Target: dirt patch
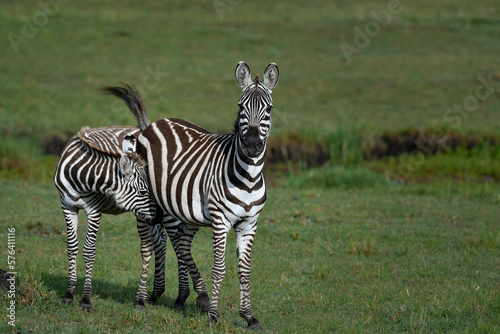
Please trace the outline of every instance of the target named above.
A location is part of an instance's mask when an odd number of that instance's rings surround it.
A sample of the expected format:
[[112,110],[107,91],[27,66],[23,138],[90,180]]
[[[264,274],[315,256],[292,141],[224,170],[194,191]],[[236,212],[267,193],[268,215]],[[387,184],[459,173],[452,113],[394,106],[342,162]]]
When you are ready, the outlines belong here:
[[2,269],[0,269],[0,289],[4,289],[9,290],[11,286],[12,285],[17,286],[19,285],[19,281],[15,276],[15,275],[9,272]]
[[[370,135],[360,135],[359,142],[362,148],[358,151],[362,152],[362,160],[376,160],[390,156],[396,157],[405,154],[423,154],[427,156],[454,150],[460,147],[469,150],[484,144],[496,146],[500,140],[492,136],[482,136],[456,133],[445,131],[433,130],[422,131],[412,130],[402,132],[386,133],[374,136]],[[340,160],[334,156],[331,147],[342,147],[343,143],[331,143],[325,142],[309,143],[292,137],[292,139],[278,140],[269,140],[266,159],[269,164],[290,163],[297,163],[307,168],[320,166],[331,160]]]
[[268,148],[266,152],[266,162],[273,164],[286,163],[290,162],[295,163],[309,167],[314,167],[323,165],[329,160],[330,156],[328,152],[328,148],[324,145],[319,143],[312,144],[295,142],[281,143],[272,141],[268,144]]
[[[443,131],[428,131],[409,130],[404,132],[385,133],[377,136],[361,135],[359,141],[362,145],[363,160],[375,160],[390,156],[399,156],[405,154],[422,153],[426,155],[431,155],[457,149],[459,147],[470,149],[486,143],[492,146],[496,146],[499,140],[492,136],[480,136],[469,134],[462,134]],[[295,163],[307,168],[317,167],[323,165],[332,159],[331,143],[321,142],[312,143],[308,141],[300,140],[298,136],[291,135],[284,139],[275,139],[271,137],[268,142],[268,146],[266,154],[266,161],[270,164]],[[56,135],[47,138],[42,142],[42,146],[44,154],[61,155],[68,139],[60,135]]]
[[492,146],[496,145],[496,141],[494,137],[488,136],[477,136],[473,135],[439,131],[424,131],[410,130],[399,133],[386,133],[373,138],[370,145],[366,145],[363,151],[364,158],[368,160],[379,159],[388,156],[398,156],[409,153],[422,153],[426,155],[431,155],[457,149],[459,147],[469,150],[480,145],[487,143]]
[[68,140],[59,135],[55,135],[44,139],[42,143],[42,147],[44,154],[51,155],[61,155],[62,152]]

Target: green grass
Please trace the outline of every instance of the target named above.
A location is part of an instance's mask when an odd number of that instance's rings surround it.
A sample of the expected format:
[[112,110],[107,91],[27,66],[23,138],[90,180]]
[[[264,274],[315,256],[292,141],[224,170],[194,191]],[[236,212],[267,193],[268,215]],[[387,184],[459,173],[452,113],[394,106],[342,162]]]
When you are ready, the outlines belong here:
[[[254,248],[252,279],[252,307],[262,324],[270,333],[440,333],[494,333],[500,331],[499,151],[498,146],[481,145],[471,150],[459,149],[432,156],[410,154],[373,161],[364,161],[364,151],[376,136],[408,131],[447,133],[499,138],[500,72],[498,65],[500,22],[500,7],[495,0],[476,1],[401,1],[402,10],[347,62],[340,48],[341,43],[355,44],[356,30],[373,23],[372,11],[386,10],[390,1],[362,3],[294,0],[289,2],[221,1],[229,6],[221,17],[211,2],[196,5],[182,1],[158,2],[121,1],[119,6],[110,1],[92,1],[61,4],[16,51],[9,40],[12,33],[22,36],[25,25],[40,13],[40,2],[14,1],[2,3],[0,33],[0,235],[1,269],[6,268],[7,227],[16,227],[16,266],[20,283],[17,293],[16,328],[6,325],[7,297],[0,294],[0,332],[57,333],[245,332],[244,322],[238,315],[239,298],[233,234],[228,244],[228,272],[220,294],[221,325],[210,328],[206,316],[197,312],[191,295],[185,314],[172,309],[177,289],[176,264],[169,244],[167,260],[167,289],[158,306],[149,306],[145,312],[136,312],[132,305],[139,281],[140,265],[139,242],[132,214],[104,218],[97,245],[98,254],[94,271],[93,313],[82,313],[77,304],[83,290],[80,283],[75,305],[65,306],[59,302],[66,289],[67,264],[65,227],[56,191],[51,182],[58,157],[42,155],[41,142],[52,135],[67,137],[85,126],[134,125],[134,118],[122,103],[100,93],[98,88],[124,81],[136,84],[143,93],[152,121],[167,116],[187,119],[215,132],[231,132],[240,90],[232,78],[237,61],[246,60],[256,75],[272,60],[280,66],[280,81],[273,93],[274,103],[272,140],[286,144],[311,145],[303,150],[307,152],[320,141],[331,160],[317,170],[296,170],[295,166],[287,165],[268,175],[269,199],[261,218]],[[194,255],[210,288],[210,271],[213,262],[210,229],[203,229],[194,241]],[[482,78],[489,78],[488,89],[477,105],[471,105]],[[81,254],[78,259],[79,280],[82,284],[84,263]],[[82,246],[86,225],[82,214],[79,233]]]
[[371,171],[365,168],[355,167],[327,167],[319,169],[314,169],[309,171],[305,171],[296,175],[292,173],[289,178],[289,183],[294,186],[303,189],[311,187],[319,187],[327,189],[333,188],[356,189],[370,188],[381,185],[385,185],[391,180],[387,180],[384,176]]
[[480,144],[482,145],[469,150],[460,147],[454,150],[432,156],[427,156],[423,154],[404,154],[398,157],[386,157],[384,159],[361,163],[366,167],[370,167],[373,171],[386,175],[387,178],[405,182],[425,182],[443,179],[453,179],[467,181],[478,182],[497,183],[500,179],[500,150],[498,146],[492,146],[488,144]]
[[[70,2],[61,6],[26,44],[20,44],[16,53],[8,38],[1,38],[0,121],[2,134],[11,136],[26,133],[37,139],[50,135],[77,131],[82,125],[135,124],[132,115],[108,96],[99,93],[99,87],[126,81],[142,87],[153,120],[166,116],[187,118],[213,131],[230,132],[240,91],[233,79],[234,68],[239,60],[247,60],[254,74],[261,72],[269,62],[276,61],[281,71],[280,82],[274,93],[275,106],[273,134],[315,129],[319,133],[332,131],[338,126],[360,126],[374,132],[393,131],[417,128],[456,126],[459,130],[486,133],[498,132],[497,112],[500,106],[497,92],[483,101],[476,110],[458,115],[460,123],[446,121],[444,115],[455,104],[462,105],[480,83],[477,76],[495,72],[494,83],[498,93],[497,55],[500,51],[496,37],[500,28],[500,8],[494,0],[484,1],[480,7],[469,1],[447,1],[437,4],[433,1],[405,2],[403,10],[348,63],[341,52],[340,43],[354,44],[355,27],[362,28],[373,19],[370,12],[386,9],[388,1],[377,1],[364,4],[330,3],[319,1],[294,1],[283,4],[257,1],[242,2],[220,19],[211,2],[195,5],[177,1],[167,3],[123,1],[119,7],[108,1]],[[38,2],[10,2],[2,5],[0,36],[21,35],[25,17],[31,20],[40,9]],[[150,70],[158,69],[162,73],[157,82],[148,79]]]
[[[378,185],[361,189],[311,187],[304,189],[286,186],[269,189],[269,200],[260,220],[252,261],[252,304],[256,315],[269,333],[319,332],[382,333],[416,332],[493,333],[500,330],[500,278],[498,270],[500,263],[500,227],[498,219],[500,199],[500,189],[477,185],[474,191],[453,181],[448,187],[432,184],[413,186]],[[83,313],[76,304],[81,297],[84,268],[81,253],[78,259],[79,286],[74,305],[67,306],[60,303],[66,287],[67,266],[64,222],[58,204],[57,193],[51,184],[33,184],[22,182],[2,182],[0,210],[2,237],[6,242],[6,227],[16,226],[16,267],[20,284],[17,294],[16,328],[10,328],[5,322],[7,296],[0,297],[1,332],[87,333],[102,332],[136,333],[159,332],[199,332],[244,333],[245,323],[238,315],[239,289],[237,281],[234,235],[230,235],[227,253],[227,275],[222,285],[220,302],[221,320],[219,327],[210,328],[206,316],[195,311],[195,297],[188,298],[186,314],[172,309],[177,289],[176,266],[169,243],[167,258],[167,289],[158,306],[149,306],[143,313],[133,310],[133,301],[139,281],[140,266],[139,243],[132,215],[104,216],[97,244],[98,251],[94,274],[93,313]],[[194,242],[193,253],[209,286],[212,260],[210,229],[202,229]],[[86,224],[83,215],[79,231],[80,241],[84,237]],[[6,254],[3,241],[1,254]]]

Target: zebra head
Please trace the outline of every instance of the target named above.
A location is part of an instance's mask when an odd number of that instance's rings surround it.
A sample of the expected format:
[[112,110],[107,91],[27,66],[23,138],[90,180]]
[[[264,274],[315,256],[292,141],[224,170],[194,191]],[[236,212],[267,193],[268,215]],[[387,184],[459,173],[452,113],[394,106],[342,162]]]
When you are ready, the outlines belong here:
[[279,78],[279,73],[278,68],[275,63],[269,64],[264,72],[264,81],[261,83],[257,74],[253,82],[250,75],[250,68],[245,62],[240,61],[235,70],[235,77],[237,84],[241,87],[243,91],[238,103],[239,108],[238,117],[235,123],[235,134],[237,135],[239,145],[245,155],[251,158],[255,158],[261,155],[265,151],[266,145],[266,141],[270,133],[271,127],[271,110],[273,106],[273,102],[271,97],[272,89],[277,85]]
[[122,192],[121,196],[116,196],[117,204],[128,211],[132,211],[136,216],[138,218],[144,221],[149,222],[153,220],[156,214],[156,204],[150,195],[145,167],[146,163],[142,160],[138,154],[133,153],[124,155],[120,158],[118,166],[122,181]]

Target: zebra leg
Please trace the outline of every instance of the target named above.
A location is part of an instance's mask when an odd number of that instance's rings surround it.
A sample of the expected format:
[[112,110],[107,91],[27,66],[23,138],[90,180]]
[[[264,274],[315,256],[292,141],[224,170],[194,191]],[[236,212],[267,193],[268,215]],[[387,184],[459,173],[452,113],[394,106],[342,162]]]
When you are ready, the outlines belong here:
[[86,213],[88,222],[86,240],[83,249],[83,254],[86,266],[85,283],[84,281],[83,297],[80,303],[80,307],[85,311],[90,312],[91,308],[91,304],[90,299],[92,292],[92,271],[95,259],[96,249],[95,244],[99,228],[101,216],[101,210],[89,210]]
[[139,310],[144,309],[147,296],[147,278],[149,263],[152,255],[153,249],[152,237],[151,232],[155,229],[156,225],[152,227],[149,224],[138,219],[137,222],[137,227],[138,231],[141,241],[141,247],[140,247],[142,259],[141,278],[139,288],[136,295],[136,300],[134,304],[134,307]]
[[214,259],[214,263],[212,271],[212,295],[210,300],[208,313],[210,322],[216,322],[218,317],[218,305],[217,307],[220,285],[224,279],[226,266],[225,265],[225,253],[227,237],[230,226],[230,224],[224,224],[224,222],[213,222],[213,237]]
[[[179,250],[179,238],[176,237],[179,230],[179,222],[174,218],[170,216],[164,216],[163,222],[166,231],[170,239],[176,255],[178,262],[178,277],[179,283],[178,296],[174,304],[174,308],[185,310],[185,302],[190,295],[190,291],[188,271],[187,267],[185,263]],[[183,232],[181,231],[179,235]]]
[[154,286],[153,291],[150,297],[148,302],[151,304],[156,304],[165,290],[165,270],[166,248],[167,237],[162,225],[161,224],[157,224],[150,227],[155,258],[155,267]]
[[179,227],[177,232],[173,238],[174,250],[178,258],[179,274],[179,295],[175,303],[179,308],[184,308],[185,301],[189,295],[189,281],[185,267],[187,267],[192,280],[194,289],[198,295],[196,302],[197,307],[203,312],[207,312],[209,307],[209,299],[205,283],[195,263],[191,253],[191,245],[194,237],[199,229],[199,227],[193,225],[181,224]]
[[179,241],[176,237],[176,231],[167,231],[177,257],[178,263],[178,280],[179,282],[178,295],[174,304],[174,308],[185,310],[185,302],[190,295],[190,291],[188,271],[187,267],[185,263],[179,250]]
[[251,254],[253,242],[257,227],[257,221],[253,221],[251,222],[244,222],[239,224],[234,228],[236,236],[236,248],[238,263],[238,273],[240,285],[240,308],[239,310],[240,316],[246,320],[248,325],[248,329],[257,330],[263,330],[263,329],[258,320],[253,316],[250,301],[250,287],[251,265]]
[[74,295],[77,285],[77,279],[76,260],[78,252],[78,241],[77,237],[78,219],[78,211],[72,210],[63,205],[63,213],[66,221],[67,229],[67,251],[69,267],[68,274],[68,280],[67,291],[65,295],[63,296],[62,301],[63,304],[71,304],[73,301]]

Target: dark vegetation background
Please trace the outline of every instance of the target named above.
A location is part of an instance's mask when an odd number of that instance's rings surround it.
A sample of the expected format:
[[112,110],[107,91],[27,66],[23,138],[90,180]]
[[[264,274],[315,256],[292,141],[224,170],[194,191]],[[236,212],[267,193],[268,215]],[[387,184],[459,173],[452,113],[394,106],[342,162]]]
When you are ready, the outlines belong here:
[[[174,255],[168,245],[167,292],[158,305],[138,314],[132,304],[140,273],[139,243],[132,214],[104,218],[98,241],[98,253],[94,274],[94,313],[84,314],[76,304],[69,307],[59,304],[65,289],[67,270],[64,222],[52,180],[59,153],[67,139],[83,126],[135,125],[133,116],[122,103],[100,93],[100,87],[130,81],[142,91],[152,121],[168,116],[188,119],[214,132],[230,133],[240,92],[233,79],[237,61],[246,60],[255,76],[270,62],[277,62],[282,77],[273,94],[275,108],[266,166],[269,200],[259,226],[253,259],[252,294],[255,313],[268,332],[499,332],[500,205],[500,117],[500,5],[495,1],[388,1],[356,2],[228,0],[196,2],[174,1],[0,1],[0,268],[7,268],[7,227],[16,227],[16,268],[18,272],[16,327],[7,325],[7,294],[0,297],[0,331],[23,332],[244,332],[244,325],[237,313],[239,299],[234,248],[228,247],[228,273],[221,289],[221,326],[210,329],[205,318],[195,310],[193,297],[185,314],[172,310],[177,282]],[[205,229],[195,238],[194,255],[210,287],[211,230]],[[82,246],[86,223],[82,214],[79,232]],[[83,280],[83,260],[79,258],[79,280]]]

